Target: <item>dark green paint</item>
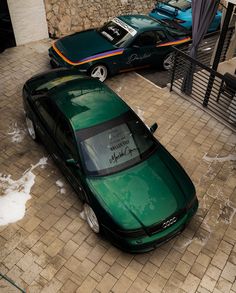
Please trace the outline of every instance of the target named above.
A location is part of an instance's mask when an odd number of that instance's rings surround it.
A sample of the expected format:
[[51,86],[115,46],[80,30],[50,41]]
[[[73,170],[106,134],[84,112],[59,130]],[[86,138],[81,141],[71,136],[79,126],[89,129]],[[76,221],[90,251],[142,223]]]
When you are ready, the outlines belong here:
[[95,30],[89,30],[76,33],[65,37],[57,41],[57,47],[66,57],[67,55],[71,62],[76,62],[89,56],[92,56],[99,53],[116,49],[114,46],[103,37]]
[[[184,208],[186,201],[182,191],[178,185],[175,179],[159,156],[159,150],[147,160],[125,171],[109,176],[88,179],[88,182],[94,191],[105,204],[107,208],[115,219],[117,219],[119,225],[124,229],[136,229],[142,227],[142,226],[147,227],[157,222],[162,221],[178,210]],[[140,222],[134,221],[130,224],[130,217],[138,218]]]
[[[111,175],[104,176],[90,177],[83,171],[81,159],[78,151],[78,156],[72,157],[61,141],[56,140],[56,126],[51,130],[46,121],[41,118],[35,105],[44,99],[50,99],[59,113],[67,120],[74,132],[80,129],[88,128],[96,124],[100,124],[122,114],[130,109],[119,97],[106,86],[98,81],[85,77],[81,77],[58,84],[44,92],[37,92],[38,88],[44,88],[44,84],[60,78],[73,75],[76,71],[66,70],[57,70],[48,73],[44,73],[30,79],[24,86],[23,95],[24,108],[27,116],[31,118],[36,127],[37,133],[58,164],[61,170],[74,188],[83,202],[87,202],[92,206],[100,221],[101,228],[104,234],[117,245],[126,250],[133,252],[148,251],[182,231],[197,210],[198,202],[195,196],[195,189],[190,179],[178,162],[174,159],[162,145],[157,142],[157,150],[145,160],[130,168]],[[184,216],[171,226],[153,235],[148,234],[147,229],[171,217],[180,210],[185,210]],[[133,230],[138,230],[139,236],[128,236]],[[52,116],[58,115],[54,109]],[[75,90],[77,93],[74,97]]]

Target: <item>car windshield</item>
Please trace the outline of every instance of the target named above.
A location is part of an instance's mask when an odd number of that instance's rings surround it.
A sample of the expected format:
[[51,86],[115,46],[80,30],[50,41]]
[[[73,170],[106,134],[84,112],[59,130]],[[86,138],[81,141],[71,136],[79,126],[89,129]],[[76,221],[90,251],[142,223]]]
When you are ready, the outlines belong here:
[[140,162],[152,153],[156,149],[157,144],[150,132],[140,119],[130,111],[124,115],[118,118],[101,125],[96,126],[89,129],[84,130],[77,133],[78,144],[81,151],[82,157],[86,170],[89,175],[106,175],[120,171],[130,167]]
[[97,31],[110,42],[114,45],[118,47],[122,47],[127,41],[135,35],[136,35],[137,31],[124,22],[118,18],[114,18],[113,20],[107,23],[101,28]]
[[169,0],[166,4],[178,9],[182,10],[186,10],[190,8],[191,8],[191,2],[186,0]]

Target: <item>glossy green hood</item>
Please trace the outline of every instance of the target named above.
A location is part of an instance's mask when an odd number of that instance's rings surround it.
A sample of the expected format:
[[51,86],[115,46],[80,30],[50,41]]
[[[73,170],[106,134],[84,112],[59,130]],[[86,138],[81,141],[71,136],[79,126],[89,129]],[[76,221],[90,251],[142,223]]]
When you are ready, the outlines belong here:
[[107,51],[117,49],[116,47],[115,47],[94,29],[84,31],[73,34],[65,37],[56,41],[56,46],[62,54],[72,62],[77,62],[87,57]]
[[[127,170],[109,176],[93,178],[88,178],[88,183],[93,193],[121,227],[125,229],[134,229],[143,226],[149,226],[163,220],[180,209],[186,206],[187,199],[174,174],[171,170],[172,166],[167,166],[162,158],[156,153],[147,160]],[[187,175],[184,173],[186,177],[182,180],[187,180],[191,182]],[[177,164],[173,158],[172,164]]]

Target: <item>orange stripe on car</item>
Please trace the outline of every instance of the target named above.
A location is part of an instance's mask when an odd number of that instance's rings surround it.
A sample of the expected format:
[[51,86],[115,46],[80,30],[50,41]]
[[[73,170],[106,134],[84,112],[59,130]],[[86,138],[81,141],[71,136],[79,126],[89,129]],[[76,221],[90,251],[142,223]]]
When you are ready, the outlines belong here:
[[69,64],[72,65],[80,65],[97,60],[106,58],[114,56],[123,54],[124,49],[118,49],[111,51],[94,55],[80,60],[81,61],[75,62],[71,61],[71,60],[64,56],[58,48],[57,49],[55,42],[52,46],[56,53],[65,61]]
[[169,46],[181,44],[191,40],[191,39],[192,38],[189,37],[179,40],[174,41],[161,44],[156,46],[156,47],[160,47]]

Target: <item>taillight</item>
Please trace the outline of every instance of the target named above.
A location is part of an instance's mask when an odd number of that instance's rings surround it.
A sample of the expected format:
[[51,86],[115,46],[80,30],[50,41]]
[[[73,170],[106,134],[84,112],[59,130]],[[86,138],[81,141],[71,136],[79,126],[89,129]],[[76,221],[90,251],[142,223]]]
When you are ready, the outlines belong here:
[[185,21],[180,19],[175,18],[174,21],[178,23],[185,23]]
[[189,203],[188,202],[187,209],[191,209],[193,207],[197,200],[197,198],[195,195]]

